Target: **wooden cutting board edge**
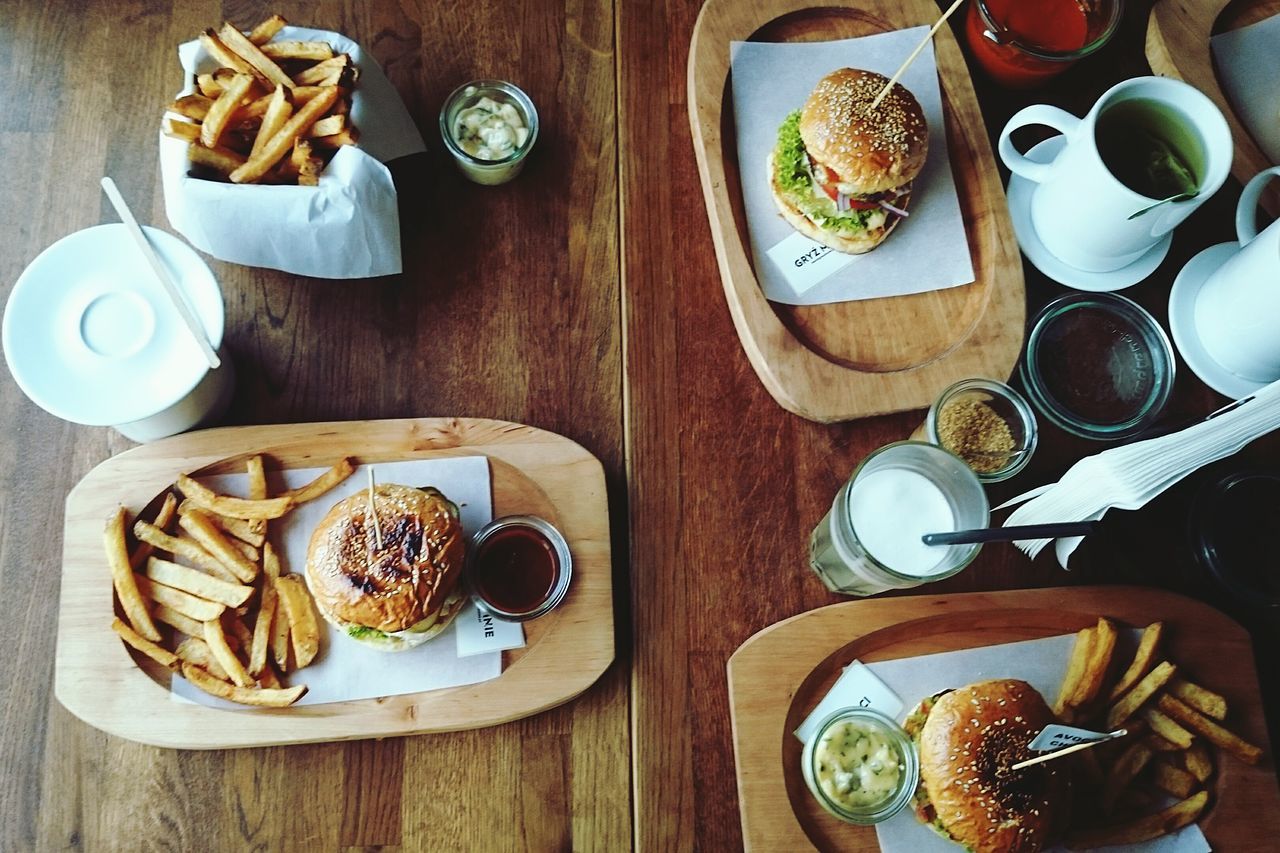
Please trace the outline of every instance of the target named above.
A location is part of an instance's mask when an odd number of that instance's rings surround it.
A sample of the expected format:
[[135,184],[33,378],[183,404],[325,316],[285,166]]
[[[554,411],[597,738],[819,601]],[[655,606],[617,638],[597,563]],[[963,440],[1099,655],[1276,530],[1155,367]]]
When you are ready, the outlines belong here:
[[[404,735],[490,726],[529,716],[573,699],[597,680],[614,659],[612,576],[607,499],[602,465],[588,451],[565,437],[529,426],[482,419],[425,418],[395,420],[223,428],[192,433],[135,448],[97,465],[67,496],[64,535],[64,560],[55,663],[55,695],[67,710],[91,725],[118,736],[158,746],[198,749],[232,748]],[[109,627],[113,601],[101,543],[102,524],[116,504],[138,510],[181,472],[218,470],[223,460],[240,460],[260,451],[293,467],[330,464],[345,454],[372,460],[480,453],[520,473],[545,493],[574,556],[574,579],[568,599],[551,615],[531,624],[529,648],[496,679],[478,684],[402,696],[296,708],[232,712],[173,702],[166,688],[141,669]],[[495,510],[504,499],[495,493]]]
[[[1231,819],[1213,803],[1201,826],[1209,826],[1213,841],[1222,844],[1229,833],[1239,833],[1237,844],[1280,833],[1280,801],[1260,698],[1251,638],[1242,626],[1208,605],[1168,591],[1142,587],[1102,586],[906,597],[846,602],[803,613],[762,629],[742,644],[729,659],[727,669],[736,771],[744,844],[748,850],[805,849],[814,846],[792,807],[788,789],[788,775],[776,746],[785,735],[788,715],[799,691],[815,669],[858,640],[895,627],[910,633],[934,619],[995,609],[1017,620],[1036,611],[1080,613],[1078,629],[1103,614],[1136,626],[1160,619],[1171,623],[1175,645],[1179,628],[1217,632],[1214,639],[1231,648],[1238,665],[1249,673],[1248,684],[1236,686],[1256,700],[1247,708],[1248,736],[1265,749],[1267,758],[1255,768],[1223,755],[1211,787],[1222,778],[1221,765],[1228,762],[1236,793],[1248,786],[1251,795],[1266,798],[1268,807],[1248,821]],[[850,850],[878,851],[874,828],[849,827]],[[1228,718],[1229,728],[1240,731],[1239,711]],[[994,635],[988,644],[997,644],[1007,640]],[[772,685],[766,692],[758,688],[763,682]],[[796,636],[806,640],[794,649]]]

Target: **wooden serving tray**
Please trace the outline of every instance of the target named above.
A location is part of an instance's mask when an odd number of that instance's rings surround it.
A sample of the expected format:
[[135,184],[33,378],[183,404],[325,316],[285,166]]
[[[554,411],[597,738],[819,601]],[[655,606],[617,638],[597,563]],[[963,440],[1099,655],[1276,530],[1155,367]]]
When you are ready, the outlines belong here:
[[[66,503],[62,589],[56,651],[55,696],[69,711],[91,725],[124,738],[165,747],[196,749],[232,748],[367,738],[479,728],[522,718],[566,702],[588,689],[612,662],[614,654],[611,559],[607,499],[602,466],[587,450],[562,436],[519,424],[479,419],[408,419],[222,428],[182,435],[127,451],[97,466],[70,492]],[[555,522],[568,541],[575,567],[567,599],[551,614],[526,624],[527,647],[505,653],[502,676],[482,683],[415,694],[294,708],[229,711],[170,700],[166,670],[133,653],[110,630],[114,598],[102,543],[103,524],[119,504],[138,512],[182,473],[215,474],[242,470],[246,458],[262,452],[283,468],[327,466],[348,455],[364,463],[447,456],[486,455],[490,461],[494,515],[534,514]]]
[[[814,846],[824,850],[878,851],[875,828],[848,825],[826,814],[807,790],[800,771],[802,744],[791,734],[830,689],[842,668],[855,659],[872,662],[1045,637],[1078,631],[1105,615],[1137,628],[1161,619],[1169,627],[1169,656],[1205,686],[1227,696],[1231,709],[1227,727],[1267,750],[1268,739],[1249,635],[1241,626],[1205,604],[1163,590],[1109,586],[907,597],[837,604],[799,615],[762,630],[741,646],[728,661],[728,676],[741,818],[746,848],[764,851],[793,850]],[[1280,838],[1280,795],[1269,751],[1258,767],[1222,754],[1210,787],[1213,793],[1209,814],[1198,822],[1215,850],[1256,849],[1262,840]],[[909,708],[921,697],[902,696]]]
[[688,99],[693,141],[721,277],[733,321],[750,362],[771,395],[787,410],[814,421],[833,422],[926,407],[946,385],[969,377],[1007,378],[1022,347],[1025,317],[1022,267],[1000,179],[965,62],[950,30],[944,26],[934,38],[947,130],[949,151],[976,276],[973,284],[920,294],[817,306],[786,306],[766,300],[754,273],[741,189],[742,180],[764,180],[764,164],[738,164],[730,82],[730,42],[748,40],[778,42],[828,41],[935,23],[939,10],[931,0],[836,0],[817,8],[808,0],[707,0],[694,27],[688,64]]
[[[1237,116],[1220,85],[1214,68],[1210,40],[1221,17],[1217,32],[1225,32],[1244,27],[1280,13],[1280,0],[1188,0],[1184,2],[1156,0],[1149,15],[1145,52],[1151,67],[1157,74],[1183,80],[1206,94],[1221,110],[1230,128],[1235,146],[1232,173],[1242,184],[1272,165]],[[1269,188],[1262,195],[1262,204],[1272,215],[1280,215],[1280,191]]]

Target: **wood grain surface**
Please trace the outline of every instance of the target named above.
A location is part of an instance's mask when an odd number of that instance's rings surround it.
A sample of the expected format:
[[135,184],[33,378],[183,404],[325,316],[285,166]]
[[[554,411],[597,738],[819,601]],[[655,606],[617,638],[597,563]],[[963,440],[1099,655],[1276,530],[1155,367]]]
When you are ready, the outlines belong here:
[[[1259,172],[1273,165],[1259,147],[1234,110],[1218,79],[1209,40],[1210,36],[1252,24],[1280,13],[1280,0],[1193,0],[1189,2],[1158,0],[1151,8],[1144,51],[1154,71],[1161,75],[1183,80],[1195,86],[1211,98],[1226,118],[1235,146],[1231,172],[1242,185]],[[1270,188],[1263,194],[1262,203],[1272,214],[1280,214],[1280,192]]]
[[[811,306],[789,306],[765,300],[754,271],[742,194],[743,181],[763,180],[764,164],[738,164],[728,46],[734,41],[797,42],[843,39],[933,23],[936,14],[930,0],[847,0],[815,8],[806,0],[707,0],[692,34],[688,66],[691,132],[726,299],[744,349],[764,385],[783,407],[811,420],[834,422],[928,406],[940,388],[976,374],[1007,378],[1020,352],[1026,298],[1017,265],[1017,249],[996,165],[962,54],[949,31],[942,30],[935,42],[948,146],[929,155],[950,159],[976,277],[974,283],[912,295]],[[888,240],[901,239],[909,220]],[[815,78],[828,69],[814,69]]]
[[[340,31],[363,43],[399,91],[431,150],[424,158],[394,166],[403,212],[405,274],[369,281],[320,281],[210,261],[227,301],[227,341],[241,379],[228,423],[244,424],[434,416],[482,416],[530,424],[571,437],[603,462],[611,495],[618,599],[626,600],[625,548],[613,8],[608,0],[448,3],[282,2],[6,1],[0,4],[0,192],[0,287],[5,297],[26,264],[51,242],[77,229],[116,219],[97,186],[101,175],[111,174],[141,221],[168,228],[158,177],[156,134],[163,106],[181,86],[175,46],[227,18],[245,27],[276,11],[298,24]],[[630,839],[628,703],[625,661],[570,704],[519,722],[463,733],[235,751],[177,751],[143,746],[94,730],[60,708],[52,693],[62,503],[74,484],[98,463],[131,445],[111,430],[70,426],[41,411],[0,370],[0,576],[7,590],[0,632],[0,767],[0,850],[497,850],[622,849]],[[458,84],[486,75],[510,79],[530,93],[542,116],[542,135],[520,179],[499,189],[471,185],[455,172],[438,138],[437,115],[445,96]]]
[[[741,847],[725,664],[734,650],[756,631],[785,618],[838,601],[807,568],[808,535],[858,461],[874,448],[909,435],[924,419],[921,410],[826,427],[784,412],[759,382],[739,342],[725,301],[705,212],[697,200],[698,173],[686,117],[688,49],[701,0],[669,0],[618,5],[622,233],[625,305],[633,629],[636,639],[632,669],[636,834],[642,850],[733,850]],[[915,592],[928,594],[1096,583],[1128,582],[1176,589],[1217,604],[1252,626],[1259,649],[1272,649],[1277,639],[1271,618],[1247,612],[1221,595],[1193,559],[1187,539],[1190,506],[1205,482],[1239,465],[1280,465],[1280,445],[1273,434],[1222,465],[1199,472],[1138,512],[1111,514],[1073,560],[1074,572],[1064,574],[1047,554],[1032,563],[1010,545],[988,545],[966,572]],[[1151,73],[1142,54],[1149,2],[1130,2],[1117,37],[1098,53],[1035,92],[1003,92],[975,72],[974,83],[991,139],[1015,111],[1031,103],[1051,103],[1082,116],[1102,92],[1121,79]],[[1169,256],[1149,280],[1126,291],[1167,326],[1167,297],[1173,278],[1185,262],[1206,245],[1230,240],[1239,184],[1230,182],[1179,229]],[[1021,475],[987,489],[993,504],[1057,477],[1074,461],[1101,448],[1041,423],[1040,448]],[[1226,402],[1196,379],[1181,361],[1167,423],[1200,417]],[[1029,314],[1065,290],[1024,262]],[[1280,703],[1274,654],[1258,654],[1263,691],[1274,728]],[[958,36],[964,7],[951,26]],[[1036,141],[1018,134],[1020,148]]]
[[[437,418],[221,428],[174,436],[121,454],[94,468],[67,497],[54,691],[63,706],[94,727],[141,743],[199,749],[310,743],[482,728],[525,718],[573,699],[593,684],[615,658],[607,496],[601,464],[580,446],[560,436],[522,425],[484,419]],[[485,456],[489,466],[494,516],[533,515],[547,519],[563,533],[573,556],[573,582],[563,602],[549,615],[526,623],[526,647],[505,652],[500,677],[458,688],[236,715],[194,703],[175,703],[169,694],[169,673],[117,642],[109,627],[113,609],[110,589],[99,582],[110,573],[101,543],[102,521],[123,505],[136,515],[181,474],[240,472],[247,457],[259,451],[275,469],[325,466],[353,456],[358,464],[462,456]],[[306,671],[297,672],[294,683],[306,681]],[[284,566],[297,574],[302,566]]]
[[[825,850],[878,851],[874,827],[855,827],[829,816],[813,797],[800,776],[802,743],[792,735],[828,692],[845,667],[854,659],[867,663],[1073,633],[1105,616],[1135,629],[1160,620],[1168,628],[1167,657],[1194,680],[1227,697],[1233,712],[1226,725],[1268,752],[1266,729],[1249,633],[1222,613],[1186,597],[1147,587],[1089,587],[938,596],[925,595],[848,603],[814,610],[766,629],[749,639],[729,660],[728,672],[744,842],[748,850],[798,849],[809,843]],[[1199,824],[1214,850],[1249,849],[1255,840],[1280,836],[1280,793],[1275,784],[1275,761],[1269,756],[1251,766],[1217,749],[1218,770],[1209,786],[1215,803]],[[908,709],[922,697],[903,696]]]

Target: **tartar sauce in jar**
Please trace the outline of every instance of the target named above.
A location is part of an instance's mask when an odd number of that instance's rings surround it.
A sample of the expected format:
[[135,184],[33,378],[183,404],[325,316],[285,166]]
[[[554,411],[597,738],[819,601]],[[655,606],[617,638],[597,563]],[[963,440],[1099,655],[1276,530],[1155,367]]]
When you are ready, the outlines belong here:
[[847,809],[859,809],[875,805],[892,798],[898,790],[904,768],[902,755],[883,730],[856,720],[849,720],[831,725],[821,737],[814,751],[814,774],[824,793],[836,804]]
[[[454,137],[460,147],[468,154],[478,159],[495,161],[507,159],[518,149],[523,146],[529,135],[529,131],[521,114],[512,103],[501,103],[487,96],[481,96],[475,103],[459,111],[455,118]],[[468,86],[463,93],[469,97],[477,93],[475,86]]]

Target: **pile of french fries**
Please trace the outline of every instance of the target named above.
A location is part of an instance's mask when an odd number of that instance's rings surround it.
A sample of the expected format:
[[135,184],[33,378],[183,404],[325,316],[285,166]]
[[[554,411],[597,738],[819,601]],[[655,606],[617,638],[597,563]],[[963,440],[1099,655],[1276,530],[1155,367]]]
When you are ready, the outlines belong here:
[[[1225,698],[1191,681],[1161,650],[1166,628],[1160,621],[1145,627],[1132,661],[1113,679],[1123,662],[1116,659],[1118,625],[1102,617],[1097,624],[1078,632],[1054,710],[1064,722],[1100,730],[1127,729],[1129,736],[1081,753],[1081,768],[1094,784],[1080,787],[1087,798],[1073,813],[1092,816],[1096,825],[1081,820],[1067,838],[1067,846],[1074,849],[1138,843],[1172,832],[1197,820],[1208,805],[1209,795],[1205,785],[1214,772],[1214,746],[1252,765],[1262,758],[1262,750],[1222,726],[1229,709]],[[1169,796],[1177,799],[1171,806],[1159,807]]]
[[[321,496],[351,475],[355,467],[347,457],[304,487],[269,498],[262,456],[247,460],[248,499],[217,494],[185,474],[174,484],[183,501],[170,489],[152,521],[136,520],[132,529],[138,545],[129,552],[126,510],[120,507],[107,523],[104,540],[114,587],[124,620],[114,617],[111,627],[128,645],[212,695],[246,705],[282,707],[295,703],[307,690],[306,684],[283,687],[280,674],[308,666],[320,650],[320,629],[309,591],[299,575],[283,573],[278,556],[268,537],[268,520],[281,518],[298,505]],[[172,628],[168,644],[157,622]]]
[[273,40],[287,21],[275,14],[246,34],[230,23],[224,23],[219,31],[208,29],[199,37],[207,53],[220,64],[215,71],[200,74],[195,82],[198,92],[180,97],[166,108],[178,117],[165,116],[162,132],[188,143],[188,156],[196,176],[239,183],[290,183],[316,186],[322,170],[339,147],[358,143],[358,130],[350,120],[350,97],[359,72],[348,54],[335,55],[329,43]]

